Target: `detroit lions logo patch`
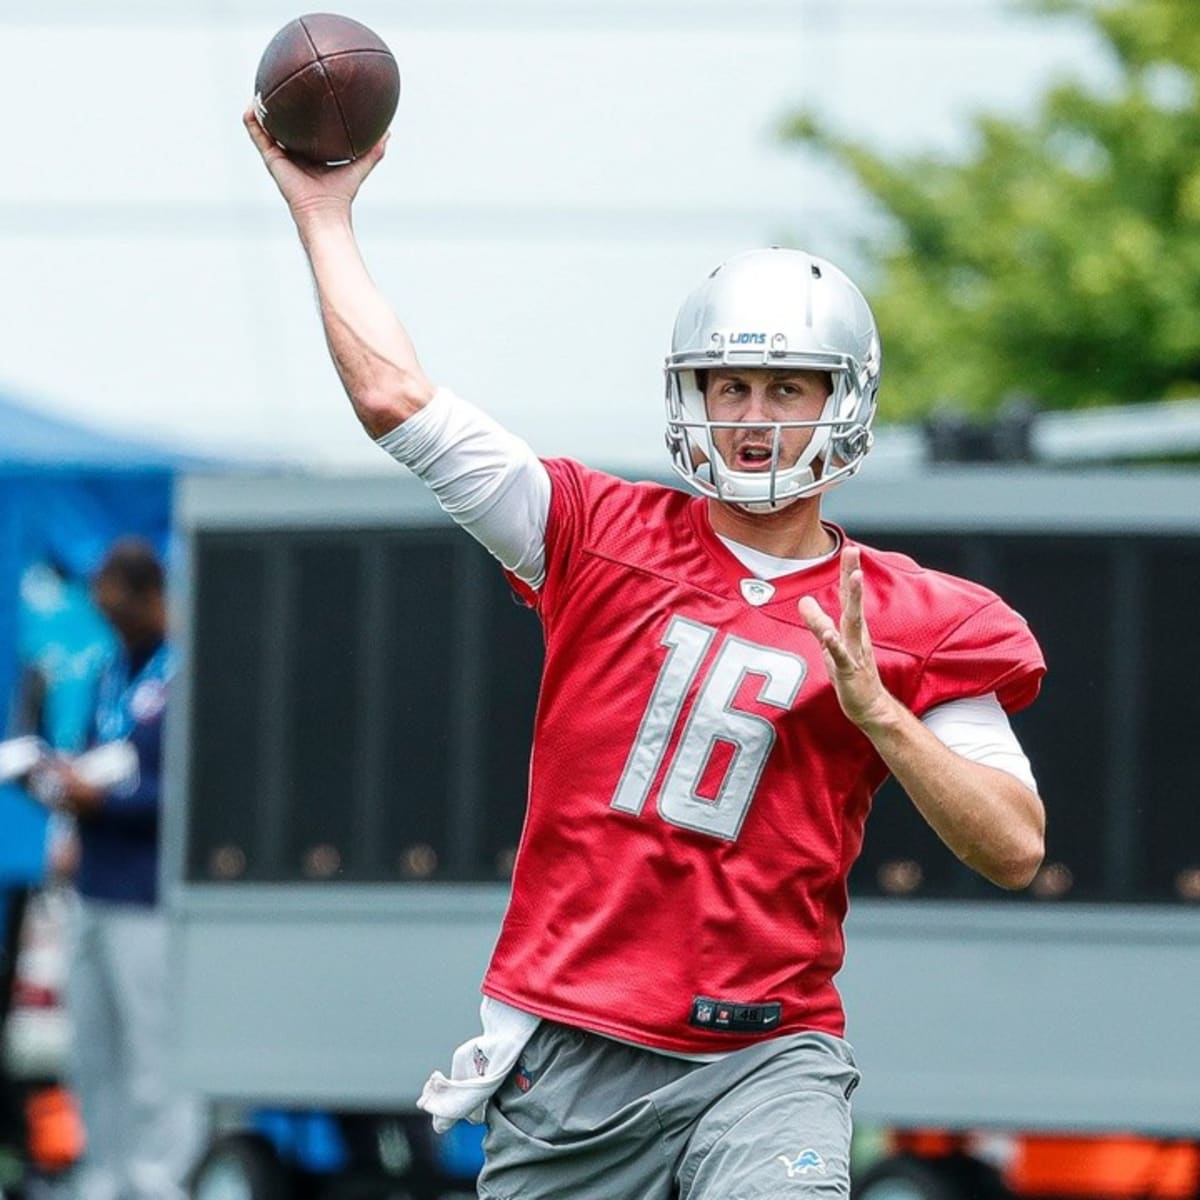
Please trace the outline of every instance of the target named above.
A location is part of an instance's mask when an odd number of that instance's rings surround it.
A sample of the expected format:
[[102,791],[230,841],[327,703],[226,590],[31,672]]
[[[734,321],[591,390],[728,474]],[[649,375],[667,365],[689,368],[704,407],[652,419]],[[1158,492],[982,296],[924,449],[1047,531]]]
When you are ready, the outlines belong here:
[[811,1148],[806,1148],[792,1158],[782,1155],[777,1156],[777,1160],[785,1167],[789,1179],[804,1175],[812,1172],[825,1175],[825,1163],[821,1155]]

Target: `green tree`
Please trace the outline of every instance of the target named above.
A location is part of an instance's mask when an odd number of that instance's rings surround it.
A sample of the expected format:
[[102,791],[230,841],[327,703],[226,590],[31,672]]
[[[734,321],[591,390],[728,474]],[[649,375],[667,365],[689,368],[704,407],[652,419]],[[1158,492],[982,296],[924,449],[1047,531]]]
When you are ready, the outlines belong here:
[[867,248],[880,273],[871,294],[884,338],[887,409],[891,416],[915,417],[946,401],[984,413],[1013,391],[1029,393],[1044,407],[1069,408],[1144,401],[1200,392],[1200,0],[1028,0],[1026,7],[1047,15],[1073,13],[1095,26],[1119,66],[1119,85],[1099,93],[1073,81],[1049,90],[1032,119],[1018,121],[983,115],[974,119],[973,149],[956,162],[925,155],[894,161],[802,114],[790,121],[786,135],[825,152],[850,171],[889,217],[887,235]]

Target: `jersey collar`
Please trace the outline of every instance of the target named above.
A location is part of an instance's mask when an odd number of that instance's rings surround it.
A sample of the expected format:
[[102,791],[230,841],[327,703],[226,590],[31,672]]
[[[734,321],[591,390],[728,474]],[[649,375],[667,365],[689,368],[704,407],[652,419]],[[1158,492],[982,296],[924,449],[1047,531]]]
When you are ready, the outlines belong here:
[[[770,580],[775,595],[761,608],[774,609],[781,605],[793,606],[802,596],[839,583],[841,554],[849,540],[839,525],[823,520],[823,525],[840,540],[839,550],[826,559],[809,567]],[[742,586],[743,581],[753,577],[751,572],[733,555],[712,530],[707,513],[707,499],[695,497],[689,506],[689,517],[698,540],[726,582],[731,594],[744,601]]]

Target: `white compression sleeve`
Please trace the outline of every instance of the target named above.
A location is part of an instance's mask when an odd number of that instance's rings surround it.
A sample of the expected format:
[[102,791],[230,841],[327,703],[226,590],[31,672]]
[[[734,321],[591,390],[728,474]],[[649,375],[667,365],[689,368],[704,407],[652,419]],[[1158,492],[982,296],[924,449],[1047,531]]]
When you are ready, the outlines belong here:
[[1037,787],[1031,766],[1018,741],[1005,712],[994,693],[982,697],[950,701],[930,709],[921,718],[922,723],[950,749],[968,760],[1003,770],[1036,792]]
[[376,440],[378,445],[416,474],[431,489],[444,511],[483,545],[511,572],[535,589],[540,587],[545,575],[545,540],[552,484],[546,469],[526,442],[507,431],[480,410],[441,387],[431,402],[396,428]]

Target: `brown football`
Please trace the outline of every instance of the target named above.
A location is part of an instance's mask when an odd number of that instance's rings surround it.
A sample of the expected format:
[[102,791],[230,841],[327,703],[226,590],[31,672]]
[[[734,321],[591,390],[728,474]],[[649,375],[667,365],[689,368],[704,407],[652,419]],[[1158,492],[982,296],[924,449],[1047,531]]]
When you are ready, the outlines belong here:
[[255,79],[255,108],[266,131],[289,152],[319,163],[347,162],[361,156],[379,141],[388,128],[395,113],[400,91],[400,78],[395,58],[383,40],[365,25],[344,16],[316,12],[288,22],[271,40],[260,59]]

